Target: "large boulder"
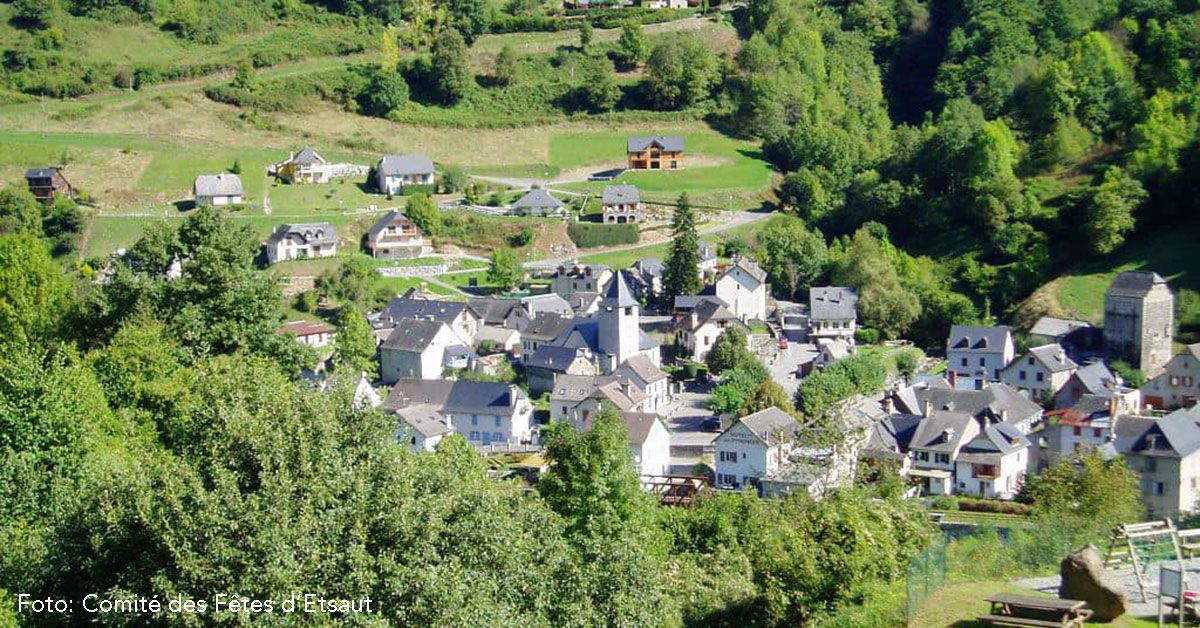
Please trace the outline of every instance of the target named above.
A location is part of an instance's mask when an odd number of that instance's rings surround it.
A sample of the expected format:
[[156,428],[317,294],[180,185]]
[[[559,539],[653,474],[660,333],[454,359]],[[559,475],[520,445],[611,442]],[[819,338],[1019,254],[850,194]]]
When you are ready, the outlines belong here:
[[1059,597],[1065,599],[1084,600],[1093,612],[1091,621],[1109,622],[1124,614],[1127,609],[1127,599],[1122,587],[1109,577],[1105,569],[1104,560],[1095,546],[1089,545],[1073,552],[1062,561],[1060,569],[1061,581]]

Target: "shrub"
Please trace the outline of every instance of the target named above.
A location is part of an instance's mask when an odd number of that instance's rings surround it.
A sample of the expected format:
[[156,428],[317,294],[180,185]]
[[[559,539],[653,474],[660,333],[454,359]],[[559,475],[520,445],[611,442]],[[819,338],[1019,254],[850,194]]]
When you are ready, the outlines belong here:
[[869,328],[860,328],[855,331],[855,339],[858,344],[863,345],[872,345],[879,344],[881,340],[881,334],[878,330]]
[[1030,514],[1030,505],[1008,501],[989,500],[966,498],[959,498],[957,502],[958,509],[963,511],[1019,515],[1026,515]]
[[569,224],[568,234],[574,243],[581,248],[591,248],[603,246],[612,246],[638,243],[639,233],[637,224],[612,225],[578,222]]

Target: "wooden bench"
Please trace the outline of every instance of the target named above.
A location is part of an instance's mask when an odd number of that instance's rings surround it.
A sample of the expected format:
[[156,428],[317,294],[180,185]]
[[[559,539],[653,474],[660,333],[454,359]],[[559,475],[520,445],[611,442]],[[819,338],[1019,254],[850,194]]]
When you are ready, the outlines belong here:
[[979,621],[993,625],[1002,626],[1016,626],[1046,628],[1062,628],[1063,622],[1019,617],[1003,615],[995,615],[987,614],[978,616]]
[[1086,602],[1078,600],[1059,599],[999,593],[988,597],[985,601],[991,603],[991,611],[987,614],[977,617],[979,621],[989,625],[1043,628],[1081,628],[1085,620],[1092,615],[1092,611],[1085,608]]

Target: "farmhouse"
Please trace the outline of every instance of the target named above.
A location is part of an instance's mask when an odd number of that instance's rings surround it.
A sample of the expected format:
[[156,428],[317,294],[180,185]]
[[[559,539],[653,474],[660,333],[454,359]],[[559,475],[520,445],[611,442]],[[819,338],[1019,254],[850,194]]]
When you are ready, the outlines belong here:
[[946,355],[951,381],[957,386],[973,386],[981,389],[985,383],[999,381],[1001,373],[1015,358],[1015,345],[1010,328],[1001,326],[977,326],[953,325],[947,343]]
[[193,190],[194,203],[198,206],[221,206],[242,204],[244,197],[243,187],[239,176],[235,174],[224,173],[213,175],[198,175],[194,181]]
[[701,301],[689,313],[679,316],[675,324],[677,344],[684,349],[686,358],[699,362],[703,361],[719,335],[730,326],[737,326],[748,332],[748,327],[731,311],[724,305],[717,301],[706,299]]
[[376,184],[379,191],[390,196],[404,194],[406,186],[421,185],[433,185],[435,173],[434,165],[428,157],[418,154],[408,154],[406,155],[389,155],[382,157],[376,168]]
[[756,320],[765,320],[767,315],[767,274],[752,259],[738,256],[718,278],[715,285],[716,296],[726,303],[731,311],[743,321]]
[[645,412],[621,412],[620,417],[628,433],[635,464],[640,475],[647,476],[666,475],[670,470],[670,435],[669,430],[657,414]]
[[812,287],[809,292],[809,317],[808,334],[810,342],[817,343],[832,341],[839,341],[853,345],[855,340],[858,295],[854,289],[846,287]]
[[290,184],[319,184],[328,183],[333,179],[365,175],[370,168],[360,165],[341,163],[331,163],[318,153],[306,146],[301,151],[291,154],[286,160],[272,165],[268,172],[283,181]]
[[615,224],[638,223],[643,221],[639,190],[635,185],[608,185],[603,189],[602,198],[603,220],[604,224]]
[[400,436],[412,450],[432,450],[445,434],[459,433],[473,445],[519,444],[531,441],[530,420],[533,408],[528,396],[516,386],[502,383],[491,382],[402,379],[393,385],[382,408],[397,415],[403,423]]
[[981,496],[987,498],[1011,499],[1015,496],[1024,481],[1029,458],[1030,441],[1010,423],[992,422],[985,419],[979,434],[963,446],[955,460],[955,470],[956,492]]
[[1016,360],[1002,371],[1000,379],[1006,384],[1014,388],[1033,393],[1036,397],[1047,400],[1055,395],[1066,385],[1077,368],[1076,364],[1066,353],[1065,349],[1057,344],[1049,344],[1032,348],[1024,355]]
[[450,349],[464,345],[446,323],[432,320],[407,319],[400,322],[391,332],[380,348],[381,380],[385,383],[391,383],[403,378],[428,379],[440,379],[448,359],[454,357]]
[[564,212],[565,204],[543,188],[534,188],[510,205],[510,210],[513,215],[539,217],[560,215]]
[[627,138],[627,159],[629,169],[638,170],[681,169],[683,165],[684,139],[680,136],[642,136]]
[[1163,373],[1145,383],[1141,390],[1147,404],[1164,409],[1173,409],[1195,405],[1200,396],[1200,343],[1187,345],[1184,352],[1173,356],[1167,364]]
[[393,210],[381,217],[367,232],[364,239],[367,250],[375,259],[395,259],[420,257],[430,250],[430,246],[421,229],[400,212]]
[[330,257],[336,254],[338,238],[334,227],[328,222],[316,223],[292,223],[280,225],[269,237],[266,244],[267,259],[271,263],[294,259],[300,259]]
[[327,346],[331,343],[336,333],[335,329],[328,324],[320,321],[291,321],[281,326],[277,331],[278,333],[292,336],[299,342],[308,346],[316,348]]
[[1140,476],[1141,495],[1149,518],[1177,517],[1181,514],[1195,511],[1200,493],[1200,408],[1179,409],[1164,418],[1152,418],[1136,416],[1124,416],[1117,421],[1115,448],[1123,457],[1128,467]]
[[773,407],[738,419],[719,435],[714,442],[716,453],[716,482],[718,487],[741,491],[747,488],[756,490],[760,479],[777,471],[791,451],[794,437],[800,426],[794,418],[778,408]]
[[49,204],[56,198],[60,196],[70,198],[74,196],[75,190],[62,173],[62,169],[57,167],[47,167],[45,168],[32,168],[27,170],[25,177],[30,192],[43,204]]

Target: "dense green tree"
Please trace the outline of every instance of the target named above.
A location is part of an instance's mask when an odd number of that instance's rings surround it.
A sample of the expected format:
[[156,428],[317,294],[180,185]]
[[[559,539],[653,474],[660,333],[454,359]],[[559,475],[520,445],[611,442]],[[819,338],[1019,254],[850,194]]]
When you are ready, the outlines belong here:
[[788,173],[783,179],[779,187],[778,194],[780,202],[784,208],[806,220],[815,221],[819,220],[827,214],[833,207],[833,200],[830,194],[825,190],[822,178],[805,165],[795,172]]
[[901,286],[896,269],[887,255],[880,240],[865,229],[859,229],[834,264],[831,274],[833,283],[856,288],[859,294],[858,310],[861,320],[868,326],[878,329],[891,339],[905,332],[920,315],[920,301]]
[[438,95],[444,104],[454,104],[463,98],[471,88],[474,78],[469,65],[468,50],[462,35],[452,28],[444,30],[435,43],[432,50],[431,66],[434,84]]
[[518,66],[519,60],[514,48],[510,45],[506,44],[497,55],[494,62],[494,66],[493,75],[497,82],[506,86],[512,84],[516,77],[518,72]]
[[781,298],[790,299],[806,296],[809,288],[824,274],[828,256],[828,250],[824,239],[820,232],[808,228],[802,220],[790,217],[780,217],[773,220],[758,237],[758,260],[768,277],[771,287]]
[[379,68],[372,70],[365,90],[359,93],[356,99],[361,111],[368,115],[385,118],[405,105],[409,99],[409,87],[403,76],[398,72]]
[[744,330],[739,325],[731,325],[719,334],[706,356],[705,361],[711,373],[718,375],[755,359],[748,348],[748,339]]
[[380,292],[380,277],[375,268],[367,258],[360,256],[352,256],[341,263],[337,268],[326,271],[315,280],[315,290],[322,297],[336,299],[345,303],[352,303],[364,308],[371,308],[378,304],[376,298]]
[[617,42],[617,50],[615,54],[617,60],[623,67],[630,68],[639,66],[649,58],[650,48],[648,40],[642,29],[641,23],[636,21],[627,21],[622,28],[622,33]]
[[580,49],[586,52],[592,43],[594,38],[594,28],[590,20],[583,19],[579,25]]
[[1112,529],[1117,525],[1140,520],[1143,514],[1140,495],[1138,474],[1128,468],[1120,458],[1108,461],[1098,450],[1064,457],[1056,464],[1029,480],[1025,491],[1032,504],[1034,517],[1060,530],[1070,530],[1074,538],[1094,542],[1107,538]]
[[515,252],[506,248],[497,248],[492,251],[486,277],[489,283],[505,290],[511,290],[519,287],[524,277],[524,273],[521,263],[517,260]]
[[786,390],[776,381],[768,379],[760,383],[746,398],[744,403],[737,412],[738,416],[745,416],[774,407],[790,414],[795,412],[794,406]]
[[41,233],[42,206],[24,184],[10,184],[0,191],[0,233],[13,233],[24,232],[33,234],[38,237]]
[[373,380],[377,373],[376,342],[374,334],[364,315],[352,304],[343,306],[339,311],[337,322],[337,333],[334,340],[334,367],[338,370],[344,370],[354,374],[364,372]]
[[694,294],[699,291],[701,284],[699,266],[699,239],[696,226],[696,218],[686,193],[679,195],[673,214],[672,225],[672,241],[664,264],[663,279],[663,298],[669,300],[680,295]]
[[56,336],[69,303],[70,289],[64,279],[62,270],[51,258],[42,242],[30,233],[0,234],[0,329],[6,330],[0,337],[0,346],[12,342],[48,342]]
[[896,369],[906,383],[911,382],[919,367],[920,360],[918,352],[913,351],[902,351],[896,355],[895,361]]
[[1133,127],[1131,135],[1132,151],[1130,161],[1136,172],[1145,177],[1157,180],[1178,173],[1181,156],[1186,146],[1195,141],[1197,126],[1195,109],[1186,98],[1182,98],[1168,91],[1160,91],[1147,101],[1145,118]]
[[620,99],[622,94],[620,86],[617,82],[615,71],[610,61],[605,58],[592,58],[588,57],[581,61],[581,82],[575,90],[575,97],[579,106],[592,112],[603,112],[612,110]]
[[1124,242],[1125,235],[1135,227],[1134,212],[1147,196],[1141,184],[1115,165],[1105,170],[1100,182],[1084,192],[1083,220],[1079,225],[1089,248],[1096,254],[1106,254],[1114,250]]
[[1127,63],[1110,38],[1103,33],[1091,32],[1072,44],[1071,53],[1067,60],[1076,86],[1077,112],[1079,118],[1093,133],[1110,135],[1123,128],[1132,120],[1137,118],[1140,107],[1138,89]]
[[822,417],[836,404],[857,394],[874,394],[883,388],[887,375],[887,367],[878,356],[867,354],[859,354],[842,359],[807,377],[803,380],[795,396],[796,407],[809,417]]
[[418,193],[409,198],[404,213],[407,218],[411,221],[429,237],[436,237],[441,234],[443,225],[443,217],[432,197],[425,193]]
[[452,25],[462,36],[467,44],[471,44],[481,35],[486,33],[491,23],[491,11],[487,0],[448,0],[448,6]]
[[710,410],[718,414],[736,414],[746,405],[746,401],[763,382],[770,380],[770,374],[765,367],[757,360],[748,360],[741,363],[735,368],[722,374],[717,385],[713,390],[709,405]]
[[655,45],[648,58],[643,85],[648,100],[658,109],[683,109],[697,104],[709,98],[719,77],[716,57],[703,39],[694,34],[684,34],[660,39]]

